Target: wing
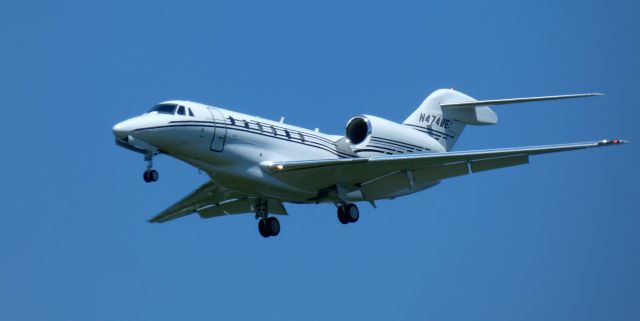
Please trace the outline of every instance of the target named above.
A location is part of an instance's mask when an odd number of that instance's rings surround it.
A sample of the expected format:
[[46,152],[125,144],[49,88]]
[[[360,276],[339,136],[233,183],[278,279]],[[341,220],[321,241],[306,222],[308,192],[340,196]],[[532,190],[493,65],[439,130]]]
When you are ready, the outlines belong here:
[[[207,218],[235,214],[250,213],[254,211],[255,198],[229,190],[220,185],[213,182],[209,181],[170,207],[150,219],[149,222],[160,223],[182,217],[197,212],[203,218]],[[286,210],[280,201],[274,200],[269,200],[268,208],[271,214],[287,214]]]
[[[376,181],[386,181],[381,185],[393,185],[393,180],[403,179],[411,185],[417,180],[424,182],[432,182],[473,172],[477,172],[528,163],[528,156],[533,155],[597,147],[626,143],[622,140],[603,140],[590,142],[540,146],[457,152],[406,154],[400,155],[378,156],[363,158],[354,158],[263,163],[262,166],[285,180],[308,179],[312,176],[314,180],[320,181],[328,187],[337,183],[354,185],[362,188]],[[385,195],[380,191],[379,196]]]

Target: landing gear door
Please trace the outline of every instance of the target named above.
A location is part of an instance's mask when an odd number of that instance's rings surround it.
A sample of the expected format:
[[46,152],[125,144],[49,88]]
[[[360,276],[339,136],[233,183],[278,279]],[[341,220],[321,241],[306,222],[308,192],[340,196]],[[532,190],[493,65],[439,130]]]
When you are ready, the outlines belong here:
[[212,116],[215,123],[213,138],[210,146],[210,150],[217,152],[221,152],[223,151],[227,133],[226,121],[223,114],[219,109],[213,108],[208,108]]

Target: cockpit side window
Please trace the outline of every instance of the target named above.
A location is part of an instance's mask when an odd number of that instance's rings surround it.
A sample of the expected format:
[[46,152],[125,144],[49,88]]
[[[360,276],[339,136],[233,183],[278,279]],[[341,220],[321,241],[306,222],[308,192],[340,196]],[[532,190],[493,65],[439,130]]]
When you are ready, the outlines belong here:
[[185,108],[183,106],[179,106],[178,109],[177,114],[180,115],[185,115]]
[[194,117],[194,115],[191,109],[192,108],[188,108],[189,116]]
[[159,114],[169,114],[173,115],[176,111],[177,105],[173,104],[158,104],[149,110],[147,113],[156,112]]

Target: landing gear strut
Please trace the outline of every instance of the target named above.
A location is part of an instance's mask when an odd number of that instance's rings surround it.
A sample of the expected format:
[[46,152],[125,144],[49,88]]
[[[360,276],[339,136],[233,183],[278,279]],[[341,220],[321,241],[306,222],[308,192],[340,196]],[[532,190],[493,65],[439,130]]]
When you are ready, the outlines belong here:
[[260,218],[258,225],[258,229],[261,235],[266,238],[272,236],[277,236],[280,231],[280,224],[277,218],[273,217],[268,217],[268,201],[263,199],[257,199],[255,204],[256,212],[256,218]]
[[359,217],[359,210],[356,204],[352,203],[342,204],[338,206],[337,214],[339,221],[343,224],[354,223],[358,221]]
[[153,158],[153,154],[146,154],[144,159],[147,163],[147,168],[145,172],[143,173],[143,177],[144,181],[148,183],[157,181],[159,179],[159,175],[157,171],[152,169],[153,165],[152,158]]

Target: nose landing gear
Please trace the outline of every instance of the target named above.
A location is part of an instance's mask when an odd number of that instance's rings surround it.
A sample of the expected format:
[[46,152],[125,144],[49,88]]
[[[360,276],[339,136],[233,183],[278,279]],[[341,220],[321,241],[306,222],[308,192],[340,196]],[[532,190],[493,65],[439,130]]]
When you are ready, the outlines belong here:
[[143,173],[143,177],[144,181],[148,183],[157,181],[159,178],[159,174],[156,170],[152,169],[153,165],[152,161],[153,155],[154,154],[146,154],[144,159],[147,163],[147,168],[145,172]]
[[147,170],[143,173],[143,177],[144,181],[148,183],[157,181],[159,179],[159,175],[157,171],[155,170]]

